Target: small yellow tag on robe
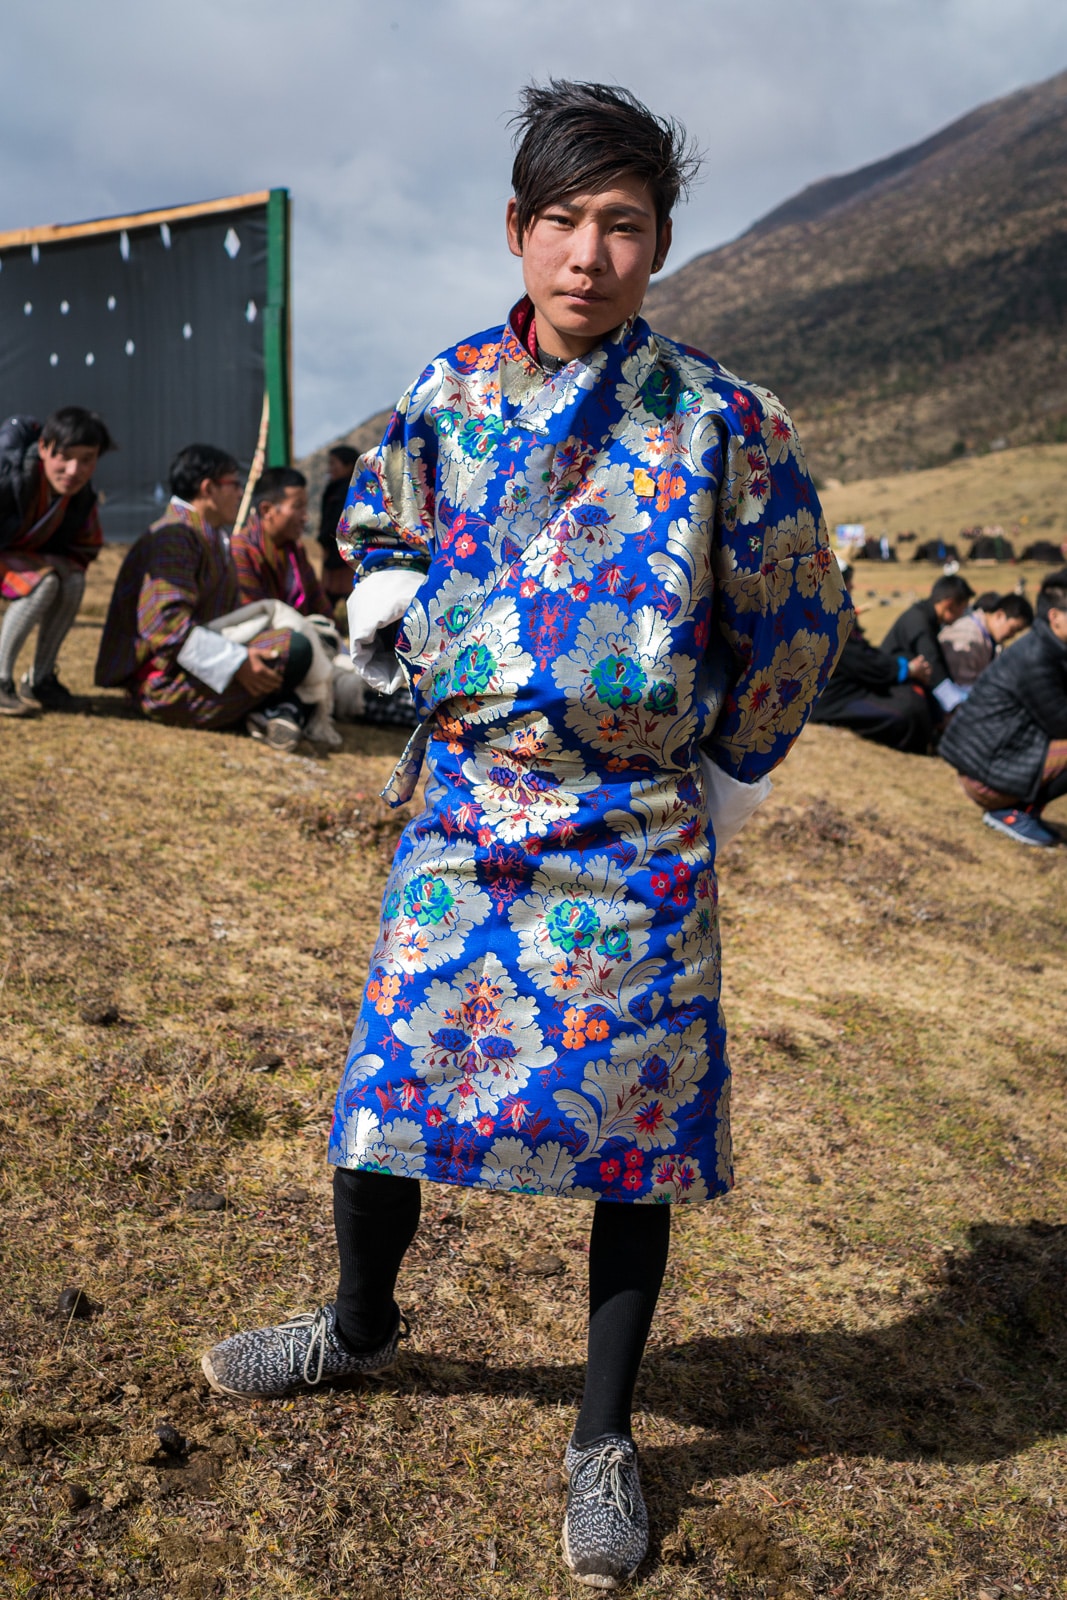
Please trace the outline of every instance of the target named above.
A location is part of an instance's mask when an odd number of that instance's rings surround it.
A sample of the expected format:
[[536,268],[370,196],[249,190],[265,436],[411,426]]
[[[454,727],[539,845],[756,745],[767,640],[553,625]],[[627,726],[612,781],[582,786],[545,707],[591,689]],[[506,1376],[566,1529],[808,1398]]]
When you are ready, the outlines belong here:
[[645,498],[654,496],[656,492],[655,482],[651,475],[643,468],[636,468],[634,472],[634,491],[637,496]]

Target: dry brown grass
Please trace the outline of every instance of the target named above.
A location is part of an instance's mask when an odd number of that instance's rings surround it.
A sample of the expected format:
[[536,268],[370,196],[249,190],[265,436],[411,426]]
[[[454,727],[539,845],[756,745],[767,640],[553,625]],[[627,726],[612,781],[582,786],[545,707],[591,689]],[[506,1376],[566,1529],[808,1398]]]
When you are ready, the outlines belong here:
[[[326,762],[277,758],[241,739],[148,727],[102,695],[89,716],[0,724],[1,1205],[5,1263],[1,1590],[6,1595],[313,1597],[524,1600],[568,1593],[556,1546],[563,1501],[558,1469],[581,1379],[585,1208],[433,1187],[401,1291],[414,1323],[413,1348],[388,1383],[247,1406],[210,1395],[196,1365],[205,1344],[243,1324],[309,1306],[333,1284],[325,1126],[372,936],[394,820],[374,798],[400,736],[350,733],[347,750]],[[644,1596],[884,1599],[1064,1594],[1067,1202],[1064,1134],[1067,853],[1023,852],[981,828],[943,765],[876,750],[832,730],[808,729],[763,812],[722,862],[726,1003],[732,1026],[740,1184],[727,1202],[679,1214],[668,1282],[641,1384],[637,1431],[655,1535],[636,1591]],[[112,552],[64,656],[67,679],[86,688]],[[79,1286],[98,1308],[89,1320],[55,1314],[60,1291]],[[516,1270],[527,1251],[549,1248],[566,1266],[550,1278]],[[168,1453],[153,1430],[167,1421],[189,1445]],[[225,1210],[191,1209],[192,1191],[224,1196]]]

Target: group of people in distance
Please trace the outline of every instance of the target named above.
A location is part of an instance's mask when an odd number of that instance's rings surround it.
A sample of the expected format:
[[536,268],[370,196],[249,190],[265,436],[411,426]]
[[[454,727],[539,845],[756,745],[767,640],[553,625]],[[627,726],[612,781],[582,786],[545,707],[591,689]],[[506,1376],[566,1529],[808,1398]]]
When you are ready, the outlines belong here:
[[[336,656],[341,642],[331,620],[338,601],[352,590],[351,572],[338,552],[335,534],[357,454],[343,444],[330,454],[330,477],[323,499],[324,573],[319,579],[303,541],[308,512],[307,480],[294,467],[268,467],[254,485],[249,514],[234,533],[245,482],[234,456],[212,445],[193,444],[180,451],[170,467],[171,497],[162,517],[128,550],[113,591],[96,664],[95,681],[101,687],[122,687],[141,711],[165,724],[217,730],[241,724],[276,749],[291,752],[308,733],[315,699],[303,691],[319,649]],[[42,429],[28,417],[12,417],[0,429],[0,594],[9,602],[0,629],[0,715],[21,717],[70,708],[75,700],[55,670],[58,651],[78,612],[88,565],[100,552],[102,537],[92,476],[100,456],[114,446],[103,419],[81,407],[66,407],[50,416]],[[15,683],[15,662],[35,627],[39,631],[32,666]],[[377,720],[410,720],[383,707]],[[348,695],[349,707],[362,707],[362,694]]]
[[[937,578],[928,597],[907,607],[877,647],[869,643],[858,620],[811,718],[814,722],[843,726],[872,741],[904,752],[925,754],[935,750],[957,770],[964,792],[983,810],[985,823],[1021,844],[1051,848],[1061,837],[1041,819],[1044,808],[1067,791],[1067,566],[1049,573],[1039,587],[1036,609],[1019,593],[977,595],[960,573]],[[846,583],[851,583],[852,569],[843,562]],[[1029,630],[1028,636],[1010,649],[1004,648]]]

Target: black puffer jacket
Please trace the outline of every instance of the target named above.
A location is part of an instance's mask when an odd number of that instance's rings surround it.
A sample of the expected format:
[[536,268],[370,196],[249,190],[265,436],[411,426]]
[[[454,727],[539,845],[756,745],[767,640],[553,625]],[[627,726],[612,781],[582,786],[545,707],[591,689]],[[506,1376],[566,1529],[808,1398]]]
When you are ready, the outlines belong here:
[[[0,424],[0,550],[11,547],[18,535],[38,486],[41,467],[37,445],[42,428],[32,417],[14,415]],[[98,497],[90,483],[71,498],[59,527],[51,534],[43,548],[46,553],[62,554],[84,526]]]
[[970,695],[953,716],[941,740],[938,751],[960,772],[1025,804],[1036,798],[1050,739],[1067,739],[1067,645],[1056,638],[1046,621],[1039,619],[1026,636],[999,655],[977,680]]

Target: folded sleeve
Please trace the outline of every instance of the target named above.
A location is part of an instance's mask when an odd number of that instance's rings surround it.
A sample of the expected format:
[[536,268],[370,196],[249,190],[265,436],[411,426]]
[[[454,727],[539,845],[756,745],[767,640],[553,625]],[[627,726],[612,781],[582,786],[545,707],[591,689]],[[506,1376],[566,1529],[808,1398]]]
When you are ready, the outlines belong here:
[[354,588],[348,600],[349,646],[353,665],[365,682],[382,693],[393,693],[404,683],[404,674],[389,639],[396,634],[394,626],[400,621],[423,580],[423,573],[414,568],[380,567],[363,578]]
[[397,566],[425,574],[432,556],[436,507],[435,478],[437,447],[431,403],[439,382],[436,363],[431,365],[397,405],[381,444],[359,459],[337,530],[337,545],[342,556],[356,569],[357,581],[378,570]]
[[705,462],[719,479],[712,540],[715,582],[708,673],[721,692],[720,713],[703,749],[724,772],[743,783],[756,783],[782,761],[802,728],[831,673],[855,620],[837,560],[830,548],[825,520],[791,420],[775,396],[753,386],[735,390],[733,407],[723,414],[719,462]]
[[247,648],[226,638],[209,628],[195,625],[189,631],[177,655],[178,665],[202,682],[216,694],[222,694],[248,657]]

